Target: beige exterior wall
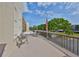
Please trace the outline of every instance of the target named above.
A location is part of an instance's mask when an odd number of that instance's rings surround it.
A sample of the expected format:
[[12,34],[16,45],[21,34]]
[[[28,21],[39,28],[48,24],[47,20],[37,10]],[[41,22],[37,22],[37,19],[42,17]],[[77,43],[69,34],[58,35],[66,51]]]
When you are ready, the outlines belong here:
[[29,32],[29,23],[27,21],[26,26],[26,32]]
[[0,42],[7,42],[7,38],[9,42],[11,38],[12,40],[13,30],[13,20],[14,22],[13,17],[14,19],[13,14],[14,12],[12,7],[11,4],[5,3],[0,3]]
[[16,35],[22,32],[22,14],[21,14],[23,11],[23,7],[21,6],[24,6],[20,3],[14,3],[14,9],[15,7],[14,14],[14,35],[16,38]]
[[1,1],[0,6],[0,42],[7,42],[12,41],[10,40],[14,38],[14,34],[15,35],[21,32],[22,28],[22,17],[21,13],[23,12],[23,7],[22,3],[2,3]]

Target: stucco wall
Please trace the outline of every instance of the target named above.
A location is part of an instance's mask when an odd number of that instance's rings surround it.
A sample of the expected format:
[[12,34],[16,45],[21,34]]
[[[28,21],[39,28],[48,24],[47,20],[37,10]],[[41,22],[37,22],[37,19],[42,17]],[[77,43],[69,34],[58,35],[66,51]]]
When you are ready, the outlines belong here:
[[[7,42],[11,41],[14,37],[14,34],[18,34],[21,30],[21,25],[22,27],[21,23],[22,25],[21,21],[22,23],[22,17],[21,12],[22,14],[23,9],[21,9],[22,7],[22,3],[2,3],[1,1],[0,6],[0,42]],[[18,10],[19,10],[19,11],[18,12]],[[18,24],[17,25],[17,23],[18,23]],[[20,29],[19,30],[19,28],[20,28]]]

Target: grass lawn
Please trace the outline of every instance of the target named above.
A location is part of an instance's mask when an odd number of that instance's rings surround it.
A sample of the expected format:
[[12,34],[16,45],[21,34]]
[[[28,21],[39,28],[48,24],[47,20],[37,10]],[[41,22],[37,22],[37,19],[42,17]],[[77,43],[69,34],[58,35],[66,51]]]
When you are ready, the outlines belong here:
[[72,35],[77,36],[79,37],[79,33],[75,33]]
[[[71,36],[79,37],[79,33],[75,33]],[[66,33],[63,32],[57,32],[55,33],[62,34],[62,35]]]

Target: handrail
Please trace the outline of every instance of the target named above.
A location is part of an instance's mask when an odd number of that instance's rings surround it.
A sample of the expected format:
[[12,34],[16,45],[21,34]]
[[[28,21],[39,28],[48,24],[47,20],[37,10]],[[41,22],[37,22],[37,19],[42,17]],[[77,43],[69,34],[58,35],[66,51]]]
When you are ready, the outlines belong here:
[[58,32],[52,32],[48,31],[36,30],[36,32],[43,32],[52,34],[64,36],[68,37],[73,38],[79,39],[79,37],[77,36],[70,35],[57,33]]
[[[65,34],[61,34],[56,32],[45,31],[39,30],[35,30],[36,32],[43,36],[44,36],[49,40],[59,45],[64,48],[65,48],[70,51],[79,56],[79,37],[74,36]],[[53,36],[53,37],[50,35],[56,35],[58,36]]]

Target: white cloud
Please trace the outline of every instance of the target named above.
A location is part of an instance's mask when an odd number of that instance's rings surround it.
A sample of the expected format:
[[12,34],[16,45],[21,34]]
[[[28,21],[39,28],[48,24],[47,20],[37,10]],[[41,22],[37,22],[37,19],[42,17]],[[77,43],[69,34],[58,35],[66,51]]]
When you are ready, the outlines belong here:
[[79,7],[79,3],[77,2],[66,2],[65,5],[65,9],[74,8]]
[[75,2],[66,2],[64,3],[65,7],[66,12],[67,11],[71,11],[70,14],[73,15],[79,15],[79,3]]
[[79,15],[79,3],[72,3],[71,8],[75,9],[74,10],[73,12],[71,9],[72,13],[70,14],[75,15]]
[[79,15],[79,8],[76,9],[76,10],[72,12],[72,15]]
[[64,3],[65,5],[65,9],[68,9],[72,7],[73,3],[69,2]]
[[55,2],[51,3],[55,6],[57,5],[57,2]]
[[72,2],[63,2],[64,8],[68,10],[69,9],[74,7],[75,5],[76,7],[76,3]]
[[41,15],[39,16],[44,16],[49,18],[56,17],[62,17],[64,15],[61,13],[62,14],[51,11],[47,11],[35,10],[35,13]]
[[38,2],[38,4],[37,2],[38,6],[42,6],[46,8],[53,3],[49,2]]
[[41,16],[45,16],[46,15],[45,12],[46,11],[36,10],[35,9],[35,13],[40,15]]
[[55,12],[51,11],[47,11],[47,14],[51,14],[51,15]]
[[50,17],[54,15],[53,11],[46,11],[42,10],[44,11],[40,10],[35,10],[35,13],[41,15],[39,16],[43,16],[48,17],[46,16]]
[[38,4],[37,2],[38,6],[42,6],[46,8],[51,5],[56,6],[57,2],[38,2]]
[[47,11],[46,13],[48,17],[52,17],[55,13],[56,12],[51,11]]
[[63,6],[61,5],[60,4],[59,9],[63,9]]
[[28,5],[27,7],[27,3],[24,3],[24,12],[27,12],[32,13],[32,10],[29,10]]
[[33,4],[35,2],[29,2],[29,4]]
[[[29,10],[28,5],[27,7],[27,3],[24,3],[25,11],[26,12],[38,14],[42,16],[48,16],[46,15],[50,16],[53,15],[53,11],[47,11],[47,12],[43,10],[39,10],[37,9],[33,11],[34,10]],[[41,6],[46,6],[46,7],[51,4],[50,2],[46,3],[48,2],[39,2],[38,5]],[[30,4],[32,4],[31,2]],[[44,4],[43,5],[43,3],[44,3]]]

